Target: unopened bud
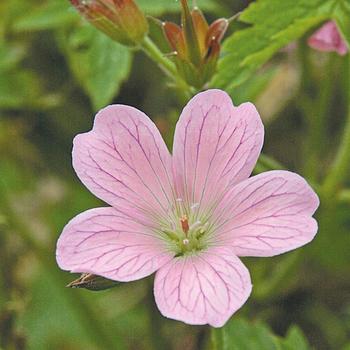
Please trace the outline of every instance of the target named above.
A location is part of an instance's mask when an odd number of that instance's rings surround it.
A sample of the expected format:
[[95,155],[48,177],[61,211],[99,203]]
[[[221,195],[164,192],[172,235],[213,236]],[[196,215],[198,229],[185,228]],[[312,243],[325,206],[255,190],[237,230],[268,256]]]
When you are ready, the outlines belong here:
[[222,18],[215,21],[209,26],[208,23],[200,9],[196,6],[190,11],[187,0],[181,0],[182,11],[181,12],[181,27],[171,22],[163,22],[163,31],[168,42],[173,51],[172,56],[178,72],[187,83],[198,88],[202,88],[211,79],[215,72],[221,48],[220,43],[224,36],[230,22],[238,16],[236,15],[230,20]]
[[73,288],[81,288],[90,290],[95,291],[99,291],[109,289],[114,287],[120,283],[97,275],[86,273],[84,273],[77,279],[69,283],[66,287]]
[[229,22],[228,20],[224,18],[220,18],[213,22],[210,26],[207,32],[206,43],[207,48],[209,47],[211,42],[214,40],[219,44],[223,38],[225,34],[228,27]]
[[73,6],[92,24],[97,28],[112,38],[112,39],[125,45],[132,46],[139,44],[147,33],[148,31],[148,24],[145,16],[133,0],[70,0]]

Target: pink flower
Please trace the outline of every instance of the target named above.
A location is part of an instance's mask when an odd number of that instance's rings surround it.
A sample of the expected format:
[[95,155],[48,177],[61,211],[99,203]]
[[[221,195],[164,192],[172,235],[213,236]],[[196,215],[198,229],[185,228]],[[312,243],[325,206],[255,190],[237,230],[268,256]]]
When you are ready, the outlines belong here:
[[243,256],[274,256],[299,247],[311,241],[317,232],[317,222],[311,217],[320,203],[317,196],[303,178],[294,173],[286,171],[271,171],[249,178],[262,148],[264,131],[258,112],[250,102],[234,107],[228,94],[219,90],[210,90],[196,95],[183,110],[176,127],[172,158],[153,122],[137,109],[122,105],[110,105],[98,113],[91,131],[77,136],[74,140],[73,165],[79,177],[91,192],[111,206],[89,210],[72,219],[64,229],[57,243],[57,262],[62,269],[82,273],[92,273],[117,281],[137,280],[156,272],[154,286],[155,299],[159,309],[164,316],[192,324],[208,324],[219,328],[244,304],[251,292],[252,287],[249,272],[238,257]]
[[326,52],[333,51],[337,52],[340,55],[344,55],[347,53],[348,49],[346,42],[342,38],[340,33],[334,21],[328,21],[309,38],[308,41],[309,46],[317,50]]

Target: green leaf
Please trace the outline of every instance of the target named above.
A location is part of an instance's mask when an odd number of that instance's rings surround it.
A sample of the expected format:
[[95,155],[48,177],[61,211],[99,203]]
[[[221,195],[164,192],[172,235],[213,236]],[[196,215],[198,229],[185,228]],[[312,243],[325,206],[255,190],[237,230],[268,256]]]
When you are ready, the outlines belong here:
[[303,350],[310,350],[311,348],[309,344],[301,330],[296,326],[292,326],[288,331],[288,332],[285,339],[281,339],[280,342],[281,350],[296,350],[294,349]]
[[12,28],[16,31],[32,31],[53,29],[61,27],[76,21],[80,18],[79,17],[75,9],[70,5],[69,1],[65,0],[51,0],[45,4],[32,10],[31,12],[24,15],[17,19]]
[[311,349],[305,337],[299,328],[293,325],[289,330],[285,338],[279,337],[273,334],[271,330],[267,326],[262,323],[251,323],[245,320],[235,318],[229,321],[223,328],[217,329],[212,329],[211,339],[212,343],[211,349],[216,350],[249,350],[253,349],[266,350],[309,350]]
[[[168,12],[176,12],[180,11],[181,6],[179,1],[175,0],[136,0],[137,3],[146,13],[154,15],[159,15]],[[203,10],[212,10],[217,8],[218,6],[215,0],[198,0],[197,5]]]
[[3,43],[0,43],[0,72],[2,72],[13,68],[22,60],[25,55],[26,51],[24,45],[16,44],[6,45],[5,42],[1,42]]
[[250,5],[240,16],[240,21],[247,23],[249,27],[235,32],[224,42],[222,58],[219,60],[218,71],[211,84],[212,86],[224,88],[232,88],[241,84],[247,79],[279,50],[290,42],[301,37],[305,33],[325,20],[333,17],[340,7],[344,5],[347,0],[340,1],[336,0],[259,0]]
[[218,350],[249,350],[253,349],[266,350],[276,350],[278,349],[275,337],[267,327],[261,323],[250,323],[241,319],[233,319],[222,328],[212,330],[212,341],[213,349]]
[[121,84],[128,76],[131,68],[131,55],[129,49],[113,41],[89,25],[85,25],[74,28],[59,38],[60,43],[64,53],[68,60],[69,65],[74,76],[89,96],[94,108],[99,109],[112,101],[118,92]]
[[38,110],[50,108],[56,106],[59,101],[59,97],[56,95],[46,95],[36,74],[29,70],[20,69],[18,70],[12,70],[1,72],[0,87],[0,107],[8,109],[29,109]]
[[350,46],[350,1],[342,1],[336,9],[334,16],[339,28],[348,44],[349,48]]

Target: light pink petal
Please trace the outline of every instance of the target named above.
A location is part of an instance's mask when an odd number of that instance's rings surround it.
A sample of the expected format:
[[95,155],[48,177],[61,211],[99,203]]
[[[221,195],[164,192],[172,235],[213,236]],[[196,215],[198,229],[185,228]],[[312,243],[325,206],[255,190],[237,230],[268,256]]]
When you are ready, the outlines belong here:
[[211,204],[221,197],[227,188],[249,177],[262,148],[264,131],[260,116],[252,103],[245,103],[237,107],[233,106],[231,99],[226,93],[220,90],[208,90],[195,96],[185,107],[177,124],[174,139],[173,162],[175,176],[177,185],[178,195],[190,203],[204,203]]
[[60,268],[74,272],[96,274],[117,281],[129,281],[142,278],[151,274],[170,260],[173,256],[168,253],[162,240],[158,238],[147,228],[124,215],[113,208],[95,208],[87,211],[77,216],[66,225],[57,243],[56,258]]
[[249,273],[247,269],[240,260],[225,248],[211,248],[210,250],[192,256],[176,258],[163,267],[156,273],[154,290],[156,303],[159,309],[164,316],[191,324],[201,325],[206,324],[216,327],[222,327],[235,311],[236,311],[243,305],[249,296],[252,288]]
[[231,245],[238,256],[274,256],[304,245],[313,239],[317,231],[317,222],[312,216],[319,205],[318,197],[312,189],[303,178],[294,173],[286,171],[269,171],[246,180],[234,187],[227,195],[214,214],[218,223],[216,240],[217,244]]
[[342,38],[340,33],[334,21],[327,22],[310,37],[308,41],[309,46],[317,50],[322,51],[328,52],[330,51],[334,51],[341,55],[345,55],[347,53],[348,49],[346,42]]
[[172,190],[171,157],[155,125],[146,115],[134,108],[122,105],[111,105],[101,110],[96,116],[92,131],[76,136],[74,140],[73,155],[73,166],[82,182],[97,196],[109,204],[125,212],[131,210],[140,213],[157,218],[164,215],[168,210],[171,202]]

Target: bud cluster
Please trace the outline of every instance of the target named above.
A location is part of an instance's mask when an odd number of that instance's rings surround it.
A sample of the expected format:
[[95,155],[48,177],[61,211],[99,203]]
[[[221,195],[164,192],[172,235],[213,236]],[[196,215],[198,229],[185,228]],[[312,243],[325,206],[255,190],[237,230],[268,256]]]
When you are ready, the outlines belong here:
[[[188,85],[198,88],[203,88],[213,75],[215,71],[221,48],[220,44],[229,24],[229,20],[222,18],[218,19],[209,25],[201,10],[196,6],[190,11],[187,0],[181,0],[182,12],[180,25],[167,21],[162,23],[163,31],[166,39],[171,47],[172,51],[168,56],[172,58],[176,68],[173,67],[174,73],[179,75]],[[149,28],[147,20],[144,14],[139,8],[134,0],[70,0],[73,6],[92,24],[98,29],[106,34],[114,40],[124,45],[131,46],[139,46],[144,48]],[[169,64],[173,66],[168,59]]]
[[173,51],[172,55],[178,71],[185,81],[191,85],[200,88],[211,78],[215,71],[221,48],[220,44],[230,22],[225,18],[218,19],[209,25],[200,9],[196,6],[190,11],[186,0],[181,0],[182,10],[182,15],[181,26],[171,22],[163,22],[163,31],[168,42]]

